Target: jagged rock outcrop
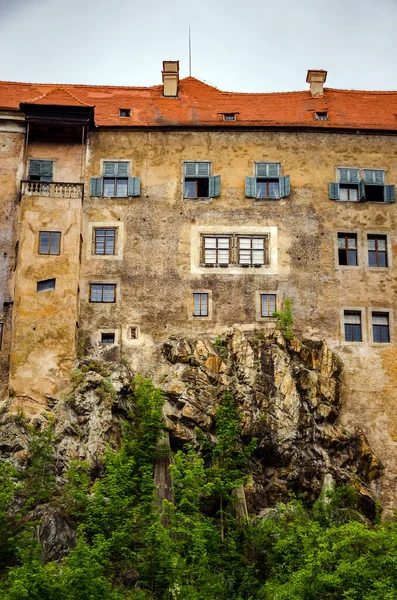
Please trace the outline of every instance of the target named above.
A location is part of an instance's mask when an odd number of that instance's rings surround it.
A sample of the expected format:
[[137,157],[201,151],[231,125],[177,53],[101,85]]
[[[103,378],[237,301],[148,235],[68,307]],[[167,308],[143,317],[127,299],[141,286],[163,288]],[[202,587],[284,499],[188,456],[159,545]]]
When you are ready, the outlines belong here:
[[373,453],[363,432],[357,430],[353,432],[340,431],[335,425],[341,402],[340,375],[342,368],[341,362],[324,341],[311,340],[286,342],[279,332],[275,332],[265,336],[248,336],[237,329],[214,342],[203,339],[193,340],[171,339],[164,346],[164,355],[169,365],[163,369],[162,386],[166,398],[165,415],[173,444],[177,446],[185,442],[195,443],[197,427],[204,431],[210,440],[214,433],[214,417],[219,399],[225,390],[230,390],[239,404],[242,415],[242,439],[257,438],[257,448],[250,465],[251,480],[246,489],[249,512],[255,512],[288,498],[290,492],[301,494],[309,501],[317,499],[321,491],[325,475],[329,473],[337,484],[354,484],[359,490],[361,510],[369,516],[373,516],[375,507],[369,484],[381,474],[382,465]]
[[[342,363],[323,341],[307,340],[287,343],[278,331],[265,335],[246,334],[236,329],[213,341],[203,338],[193,340],[169,339],[163,346],[163,360],[159,363],[154,382],[163,390],[165,399],[164,414],[173,450],[187,443],[195,444],[197,427],[211,440],[215,441],[215,417],[218,404],[225,390],[231,390],[241,411],[241,439],[243,444],[255,436],[258,444],[248,467],[249,481],[245,489],[248,512],[262,515],[264,510],[288,499],[291,492],[302,494],[310,503],[319,497],[324,481],[332,479],[336,484],[354,484],[359,491],[360,510],[371,519],[375,513],[375,503],[370,483],[381,474],[382,466],[361,431],[343,432],[335,425],[341,401],[340,375]],[[131,386],[132,374],[126,366],[118,364],[101,365],[84,361],[75,375],[74,385],[58,398],[48,398],[48,408],[32,418],[31,423],[37,430],[45,427],[50,419],[54,420],[54,452],[56,476],[60,484],[71,460],[88,460],[93,478],[100,474],[102,457],[108,444],[117,447],[121,433],[121,424],[131,406]],[[42,505],[35,509],[32,519],[39,520],[36,531],[48,560],[59,558],[73,547],[76,538],[73,524],[58,506]],[[0,460],[12,461],[18,468],[24,468],[29,459],[29,429],[21,414],[12,414],[9,409],[12,402],[10,398],[0,404]]]

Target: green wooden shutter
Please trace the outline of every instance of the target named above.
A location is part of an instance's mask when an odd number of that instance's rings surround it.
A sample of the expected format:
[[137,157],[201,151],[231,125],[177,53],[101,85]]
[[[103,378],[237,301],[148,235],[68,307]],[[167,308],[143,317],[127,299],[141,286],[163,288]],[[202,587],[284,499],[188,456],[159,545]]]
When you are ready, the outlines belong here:
[[361,201],[365,200],[365,181],[363,180],[361,180],[358,185],[358,200]]
[[210,163],[208,162],[201,162],[197,163],[197,176],[200,177],[209,177],[210,175]]
[[37,160],[31,160],[29,164],[29,177],[36,176],[40,177],[41,173],[41,161]]
[[359,169],[351,168],[338,168],[338,179],[339,183],[348,184],[358,184],[359,182]]
[[103,175],[106,177],[116,177],[118,173],[118,163],[114,161],[104,161],[103,166]]
[[140,196],[140,177],[129,177],[128,180],[128,196],[131,197],[135,197]]
[[288,197],[290,194],[290,176],[285,176],[280,178],[279,184],[280,188],[280,198]]
[[375,170],[365,169],[363,170],[364,180],[365,184],[370,185],[384,185],[384,171],[382,170]]
[[122,177],[127,177],[129,173],[129,163],[127,162],[118,162],[117,165],[117,176]]
[[94,196],[98,197],[102,196],[102,189],[103,187],[102,182],[102,178],[91,178],[90,185],[90,196]]
[[220,175],[216,176],[209,177],[209,196],[210,198],[214,197],[218,197],[220,194]]
[[331,182],[329,184],[329,198],[332,200],[338,200],[340,199],[339,192],[339,183]]
[[395,186],[393,185],[387,185],[385,186],[384,187],[384,194],[385,202],[390,203],[396,202],[395,201]]
[[245,177],[245,196],[249,198],[256,198],[256,178],[254,177]]
[[51,161],[40,161],[41,165],[41,174],[40,172],[41,177],[46,178],[49,180],[52,180],[53,172],[53,162]]

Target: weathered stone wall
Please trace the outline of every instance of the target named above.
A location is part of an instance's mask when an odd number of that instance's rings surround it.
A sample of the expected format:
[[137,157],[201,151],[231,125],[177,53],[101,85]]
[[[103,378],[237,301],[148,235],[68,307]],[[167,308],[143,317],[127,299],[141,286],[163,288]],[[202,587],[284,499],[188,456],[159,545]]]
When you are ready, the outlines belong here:
[[[325,338],[345,363],[342,418],[342,425],[363,427],[376,451],[386,465],[386,474],[382,481],[382,500],[393,503],[397,463],[394,458],[397,421],[395,409],[397,376],[394,320],[391,319],[392,344],[345,343],[341,317],[341,308],[365,307],[363,327],[371,334],[368,321],[371,308],[391,309],[396,305],[395,269],[396,229],[396,205],[336,203],[328,198],[328,182],[336,180],[336,165],[387,169],[387,183],[397,183],[396,139],[392,136],[277,132],[114,132],[91,133],[87,177],[100,176],[100,160],[108,158],[128,159],[132,161],[131,175],[141,176],[141,198],[120,199],[86,198],[84,218],[84,240],[89,245],[89,224],[93,222],[121,222],[124,226],[123,260],[105,261],[84,252],[81,286],[81,321],[86,349],[93,356],[113,358],[121,354],[139,371],[153,374],[158,360],[159,345],[166,336],[207,334],[216,336],[233,325],[249,331],[270,327],[268,323],[257,319],[256,303],[258,292],[276,292],[279,305],[287,295],[293,299],[296,332],[306,337]],[[208,269],[206,273],[192,273],[192,228],[217,227],[277,227],[277,272],[228,274],[228,270]],[[282,200],[257,202],[244,196],[244,176],[253,175],[254,161],[281,161],[282,174],[291,176],[291,196]],[[183,160],[211,160],[213,174],[221,175],[221,196],[210,201],[183,200]],[[338,231],[358,232],[361,265],[355,268],[337,268],[335,251]],[[389,267],[384,269],[366,268],[366,233],[386,233],[390,244]],[[92,279],[119,283],[120,291],[116,305],[91,305],[87,302],[88,284]],[[211,320],[192,320],[191,315],[191,292],[195,290],[209,290],[212,294],[213,312]],[[99,344],[100,329],[116,330],[119,342],[116,348],[105,348]],[[139,340],[128,340],[128,329],[132,324],[140,327]]]
[[[335,203],[328,198],[328,182],[336,180],[335,166],[379,168],[387,170],[387,183],[397,183],[397,140],[393,136],[291,132],[206,131],[108,131],[90,132],[86,162],[81,275],[78,262],[79,207],[48,198],[22,199],[20,258],[16,291],[14,383],[20,394],[27,394],[41,402],[63,384],[73,360],[78,281],[80,286],[80,347],[92,357],[116,360],[123,356],[135,370],[154,376],[159,360],[161,343],[171,335],[186,337],[200,335],[216,336],[231,327],[254,331],[273,327],[272,320],[257,319],[258,292],[276,292],[279,308],[284,297],[293,298],[296,333],[306,337],[325,338],[345,363],[341,425],[362,427],[387,468],[381,484],[382,501],[393,503],[397,471],[395,456],[397,421],[395,408],[397,380],[394,314],[391,318],[392,344],[344,343],[341,308],[364,307],[364,327],[370,333],[368,320],[371,309],[392,309],[396,304],[395,268],[396,232],[396,205]],[[194,262],[197,249],[192,247],[193,231],[220,227],[236,232],[240,227],[273,232],[270,239],[277,237],[276,260],[271,269],[243,270],[238,275],[225,269],[210,269],[199,273]],[[131,175],[141,176],[141,198],[89,198],[89,177],[100,176],[102,160],[131,160]],[[280,161],[283,175],[291,175],[291,196],[277,201],[257,201],[245,197],[244,176],[253,176],[254,161]],[[85,153],[80,146],[33,143],[28,146],[26,157],[55,159],[54,177],[59,181],[79,182]],[[183,160],[211,160],[213,175],[222,175],[220,198],[201,201],[183,199]],[[96,224],[119,226],[122,255],[105,259],[91,255],[92,229]],[[61,258],[38,257],[34,249],[37,232],[43,223],[66,232],[71,225]],[[337,268],[335,257],[337,231],[357,231],[360,247],[360,266],[353,268]],[[388,269],[366,268],[366,233],[385,233],[390,245]],[[116,304],[90,304],[88,300],[89,282],[116,282],[118,289]],[[194,320],[191,316],[191,292],[204,289],[212,292],[212,319]],[[35,298],[36,279],[58,275],[64,281],[54,302],[48,304]],[[100,344],[100,331],[115,331],[117,344],[109,347]],[[129,327],[139,327],[138,340],[129,339]],[[21,160],[22,142],[15,154],[15,165]]]
[[3,325],[3,335],[0,350],[0,398],[4,397],[8,389],[9,359],[11,343],[11,329],[13,305],[8,303],[13,297],[13,279],[16,262],[16,249],[20,180],[23,174],[24,126],[22,122],[11,120],[5,113],[0,121],[0,255],[0,321]]

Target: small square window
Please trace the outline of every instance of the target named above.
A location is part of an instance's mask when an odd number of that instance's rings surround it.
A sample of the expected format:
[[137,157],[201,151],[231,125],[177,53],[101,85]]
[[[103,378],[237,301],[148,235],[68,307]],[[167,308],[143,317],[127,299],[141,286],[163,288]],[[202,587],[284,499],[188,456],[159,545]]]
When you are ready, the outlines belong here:
[[348,233],[338,233],[338,264],[341,266],[358,266],[357,255],[357,235]]
[[261,316],[264,317],[272,317],[274,312],[276,311],[276,295],[274,294],[261,294]]
[[131,117],[131,109],[121,108],[119,110],[119,117],[124,117],[122,118]]
[[372,312],[372,321],[373,337],[373,341],[377,343],[390,343],[389,315],[388,313],[376,312]]
[[236,113],[223,113],[223,120],[226,121],[235,121],[236,119]]
[[388,267],[387,252],[387,239],[386,235],[375,235],[369,234],[367,238],[368,248],[368,265],[371,267]]
[[113,332],[108,332],[104,333],[101,333],[101,343],[104,344],[114,344],[115,342],[115,333]]
[[130,339],[137,339],[138,337],[138,327],[132,326],[130,329]]
[[93,254],[98,255],[115,255],[116,228],[95,228],[93,234]]
[[39,254],[44,255],[60,255],[60,242],[61,234],[60,232],[46,231],[40,231],[39,236]]
[[42,292],[47,291],[54,290],[56,286],[56,279],[54,278],[50,278],[52,279],[42,280],[37,282],[37,292]]
[[357,311],[344,311],[344,319],[345,339],[346,341],[355,342],[361,342],[362,340],[361,312]]
[[324,121],[328,120],[328,116],[327,112],[323,111],[321,112],[315,112],[315,119],[320,121]]
[[90,284],[90,302],[99,303],[114,303],[116,299],[116,284],[108,284],[101,283],[97,284]]
[[197,317],[208,317],[208,293],[193,293],[193,316]]

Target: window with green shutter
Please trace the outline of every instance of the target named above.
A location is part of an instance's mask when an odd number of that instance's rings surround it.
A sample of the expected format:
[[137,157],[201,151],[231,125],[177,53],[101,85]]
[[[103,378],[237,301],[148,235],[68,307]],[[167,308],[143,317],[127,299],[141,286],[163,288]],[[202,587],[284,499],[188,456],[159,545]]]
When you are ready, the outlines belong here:
[[140,177],[129,177],[130,165],[129,161],[103,161],[103,177],[91,178],[90,187],[90,196],[105,197],[136,197],[140,196]]
[[385,185],[385,170],[381,169],[363,169],[347,167],[337,167],[337,183],[331,182],[329,185],[329,197],[333,200],[355,202],[382,202],[386,203],[395,202],[395,185]]
[[32,159],[29,163],[29,181],[47,181],[51,182],[53,178],[53,161],[47,160],[40,160]]
[[206,161],[199,162],[193,161],[184,161],[184,198],[189,199],[211,198],[220,196],[220,176],[211,176],[210,173],[211,163]]
[[280,177],[280,163],[272,162],[257,162],[255,165],[255,177],[245,177],[245,196],[257,199],[266,199],[273,200],[290,196],[290,176]]

